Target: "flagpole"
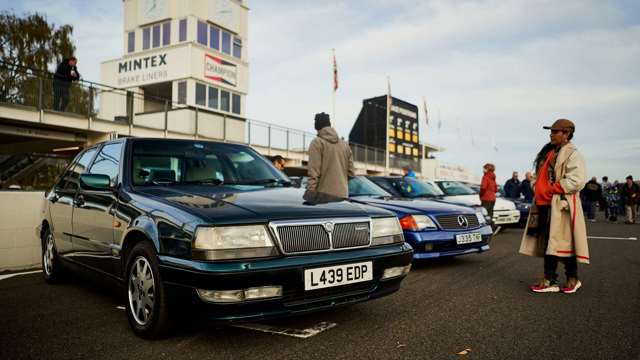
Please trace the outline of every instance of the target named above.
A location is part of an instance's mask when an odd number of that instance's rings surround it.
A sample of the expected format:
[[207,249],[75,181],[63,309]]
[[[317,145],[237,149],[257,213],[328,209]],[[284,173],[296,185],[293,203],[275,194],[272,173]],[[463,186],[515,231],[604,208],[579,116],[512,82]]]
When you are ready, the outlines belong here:
[[337,75],[336,72],[337,72],[335,56],[335,48],[333,48],[332,51],[332,74],[333,72],[332,80],[333,78],[332,85],[332,119],[334,128],[337,128],[336,107],[336,98],[335,100],[336,94],[336,79]]
[[389,161],[389,129],[391,109],[392,101],[391,97],[390,80],[389,76],[387,76],[387,86],[388,84],[387,93],[386,119],[385,126],[386,139],[385,148],[385,175],[389,175],[389,170],[390,166]]

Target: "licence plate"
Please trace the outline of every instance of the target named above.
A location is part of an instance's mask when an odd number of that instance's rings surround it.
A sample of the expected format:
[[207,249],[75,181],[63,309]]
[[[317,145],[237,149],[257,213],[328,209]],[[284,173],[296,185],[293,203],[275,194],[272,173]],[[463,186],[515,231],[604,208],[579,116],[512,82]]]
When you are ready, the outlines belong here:
[[482,237],[480,233],[469,233],[465,234],[462,234],[456,235],[456,241],[458,245],[465,244],[473,243],[482,241]]
[[306,269],[304,273],[305,291],[344,285],[361,282],[369,281],[373,279],[373,274],[372,261],[365,262],[311,269]]
[[495,223],[498,224],[502,224],[515,222],[515,219],[511,217],[500,217],[496,219]]

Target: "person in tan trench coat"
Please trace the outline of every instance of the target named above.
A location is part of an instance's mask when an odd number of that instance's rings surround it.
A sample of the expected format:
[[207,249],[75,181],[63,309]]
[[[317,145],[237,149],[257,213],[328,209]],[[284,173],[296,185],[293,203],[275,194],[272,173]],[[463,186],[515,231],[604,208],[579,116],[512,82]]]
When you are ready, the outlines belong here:
[[[575,125],[568,119],[558,119],[553,125],[544,128],[551,130],[550,142],[543,147],[535,160],[536,180],[534,187],[535,196],[520,247],[520,253],[531,256],[544,257],[545,277],[538,283],[529,288],[535,292],[557,292],[574,293],[583,285],[578,279],[577,262],[589,264],[589,255],[585,220],[579,194],[586,182],[586,165],[583,157],[574,144],[570,142],[575,132]],[[567,282],[562,290],[558,284],[556,270],[558,262],[564,262]]]

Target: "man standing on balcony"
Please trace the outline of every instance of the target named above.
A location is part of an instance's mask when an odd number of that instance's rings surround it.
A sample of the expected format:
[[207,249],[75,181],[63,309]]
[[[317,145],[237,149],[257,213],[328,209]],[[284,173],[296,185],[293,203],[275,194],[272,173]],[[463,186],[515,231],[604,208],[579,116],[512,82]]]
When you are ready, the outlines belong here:
[[355,175],[352,153],[349,145],[340,139],[335,129],[331,127],[329,115],[323,112],[315,115],[315,128],[318,132],[318,136],[311,142],[309,149],[308,176],[308,181],[307,190],[328,194],[342,198],[348,197],[348,180]]
[[77,62],[76,58],[72,56],[72,57],[63,60],[57,67],[54,75],[53,88],[54,93],[53,96],[53,109],[57,111],[64,112],[69,102],[71,82],[79,80],[80,76],[76,66]]

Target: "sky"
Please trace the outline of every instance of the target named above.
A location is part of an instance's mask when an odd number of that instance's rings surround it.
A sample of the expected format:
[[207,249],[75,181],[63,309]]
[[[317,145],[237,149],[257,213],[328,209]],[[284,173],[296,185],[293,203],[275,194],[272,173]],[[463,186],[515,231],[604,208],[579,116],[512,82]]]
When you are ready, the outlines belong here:
[[[480,175],[483,163],[496,163],[498,179],[504,181],[514,169],[522,173],[531,169],[534,156],[548,140],[548,132],[541,128],[559,118],[569,118],[576,124],[575,142],[586,158],[589,176],[621,179],[630,174],[640,179],[640,2],[635,0],[528,1],[382,0],[309,1],[305,0],[250,0],[248,48],[250,71],[250,88],[246,106],[247,117],[312,132],[314,113],[332,111],[332,76],[331,49],[335,49],[340,83],[336,96],[336,116],[332,120],[339,133],[346,138],[361,108],[363,99],[386,94],[389,77],[392,95],[420,106],[421,141],[446,148],[435,156],[443,163],[464,166]],[[12,9],[19,13],[39,11],[53,23],[73,25],[80,70],[86,80],[99,80],[99,62],[123,55],[122,0],[87,1],[75,0],[24,0],[20,2],[0,0],[1,9]],[[423,97],[429,105],[430,125],[426,125],[422,108]]]

